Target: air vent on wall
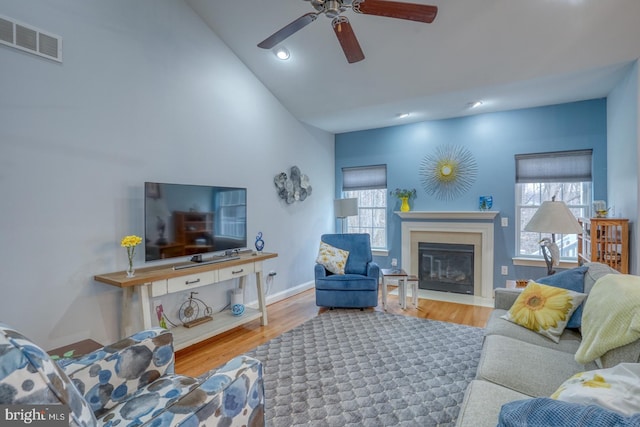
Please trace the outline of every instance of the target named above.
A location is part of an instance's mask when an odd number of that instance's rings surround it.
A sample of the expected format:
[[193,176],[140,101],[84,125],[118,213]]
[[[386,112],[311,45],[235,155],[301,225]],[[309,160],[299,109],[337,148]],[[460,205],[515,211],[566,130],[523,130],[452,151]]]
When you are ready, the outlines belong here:
[[0,15],[0,44],[8,46],[46,58],[62,62],[62,37],[42,31],[34,27],[19,22],[11,18]]

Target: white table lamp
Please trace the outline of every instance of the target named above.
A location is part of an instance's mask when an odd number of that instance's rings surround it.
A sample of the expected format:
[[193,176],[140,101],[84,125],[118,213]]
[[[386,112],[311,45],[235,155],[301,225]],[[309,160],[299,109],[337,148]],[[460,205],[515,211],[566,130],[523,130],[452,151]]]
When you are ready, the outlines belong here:
[[342,233],[344,233],[346,218],[350,216],[358,216],[358,198],[346,198],[344,199],[338,199],[334,200],[334,208],[335,218],[342,218]]
[[555,240],[555,234],[582,234],[582,228],[575,217],[564,202],[560,201],[555,201],[555,195],[551,201],[544,201],[524,229],[523,231],[545,233],[551,233],[551,239],[545,238],[540,241],[541,248],[548,270],[548,275],[554,274],[553,265],[559,265],[560,259],[560,252]]

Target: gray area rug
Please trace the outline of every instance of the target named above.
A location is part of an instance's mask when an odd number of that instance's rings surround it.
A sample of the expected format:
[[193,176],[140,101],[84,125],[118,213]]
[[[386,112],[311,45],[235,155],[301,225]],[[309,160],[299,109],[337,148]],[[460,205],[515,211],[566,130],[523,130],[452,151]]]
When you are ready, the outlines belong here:
[[483,337],[483,329],[461,325],[369,311],[349,310],[334,310],[326,312],[247,353],[263,362],[267,425],[271,427],[300,426],[344,427],[349,426],[454,426],[466,387],[475,376]]

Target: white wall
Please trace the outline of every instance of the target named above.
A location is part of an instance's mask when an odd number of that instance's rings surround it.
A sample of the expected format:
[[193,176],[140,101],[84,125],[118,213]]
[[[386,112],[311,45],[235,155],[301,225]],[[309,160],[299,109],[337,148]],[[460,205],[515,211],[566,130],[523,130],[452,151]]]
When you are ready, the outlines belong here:
[[[0,0],[0,13],[64,37],[64,62],[60,64],[0,45],[0,235],[3,239],[0,248],[0,321],[11,324],[48,349],[89,337],[108,344],[118,338],[121,289],[95,282],[92,275],[126,269],[126,251],[118,243],[125,234],[143,234],[143,181],[248,187],[249,241],[261,230],[266,242],[265,251],[280,253],[278,258],[265,262],[265,269],[278,271],[271,289],[272,295],[311,281],[319,235],[333,229],[334,150],[333,135],[300,124],[181,0],[56,0]],[[272,177],[296,164],[310,177],[314,192],[305,202],[288,206],[277,197]],[[217,309],[228,301],[227,290],[236,285],[228,282],[199,295]],[[163,302],[166,309],[175,309],[180,300]],[[140,249],[134,262],[138,268],[144,264]]]
[[640,77],[640,71],[636,60],[625,78],[614,89],[607,98],[607,144],[608,206],[614,206],[613,216],[630,219],[631,238],[630,243],[630,272],[638,275],[640,263],[639,249],[635,243],[640,241],[640,228],[638,224],[640,195],[638,166],[640,157],[640,95],[639,83]]

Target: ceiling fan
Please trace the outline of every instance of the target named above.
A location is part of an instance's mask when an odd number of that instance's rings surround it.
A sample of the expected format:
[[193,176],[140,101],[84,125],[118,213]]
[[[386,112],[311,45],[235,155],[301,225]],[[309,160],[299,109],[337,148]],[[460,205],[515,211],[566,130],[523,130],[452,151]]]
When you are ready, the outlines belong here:
[[364,60],[364,54],[347,17],[340,15],[350,7],[356,13],[411,20],[430,24],[435,18],[438,10],[437,6],[382,0],[305,0],[310,2],[317,12],[310,12],[300,17],[279,30],[258,44],[258,48],[271,49],[284,40],[317,19],[321,13],[332,19],[332,26],[349,64]]

